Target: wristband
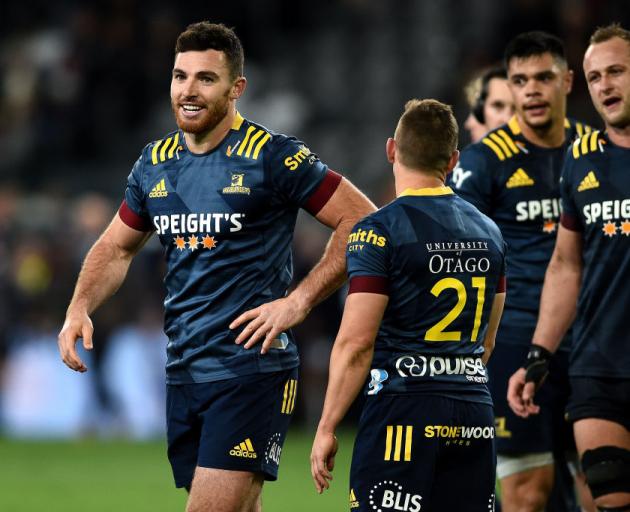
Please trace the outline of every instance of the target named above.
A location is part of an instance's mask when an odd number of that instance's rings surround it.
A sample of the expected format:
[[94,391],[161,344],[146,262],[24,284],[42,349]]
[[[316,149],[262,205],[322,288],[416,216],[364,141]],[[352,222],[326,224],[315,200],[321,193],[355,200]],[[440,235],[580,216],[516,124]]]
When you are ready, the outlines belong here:
[[548,349],[536,344],[532,344],[528,353],[523,367],[526,371],[525,378],[526,382],[534,382],[537,388],[540,385],[549,372],[549,367],[552,354]]

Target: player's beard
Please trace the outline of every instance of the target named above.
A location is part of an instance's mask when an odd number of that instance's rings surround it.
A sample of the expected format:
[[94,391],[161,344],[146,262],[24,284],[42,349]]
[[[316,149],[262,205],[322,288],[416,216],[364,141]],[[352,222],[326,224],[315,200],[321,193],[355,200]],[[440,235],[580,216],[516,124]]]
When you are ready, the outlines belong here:
[[205,113],[198,119],[187,119],[180,114],[180,102],[172,101],[172,108],[178,126],[183,132],[195,134],[207,133],[213,130],[227,115],[229,108],[229,89],[225,94],[213,103],[206,106]]

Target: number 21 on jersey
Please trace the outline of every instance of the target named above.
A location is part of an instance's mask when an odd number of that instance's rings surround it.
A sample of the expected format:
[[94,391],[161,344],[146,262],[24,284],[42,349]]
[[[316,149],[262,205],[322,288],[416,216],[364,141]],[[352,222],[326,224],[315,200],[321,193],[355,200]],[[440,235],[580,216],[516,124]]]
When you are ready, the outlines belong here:
[[[457,294],[457,301],[452,309],[438,322],[426,331],[424,338],[425,341],[461,341],[462,337],[462,331],[447,331],[448,326],[461,314],[465,307],[468,300],[468,294],[464,282],[455,278],[449,277],[442,279],[435,283],[430,291],[433,296],[437,297],[447,290],[455,290]],[[486,282],[486,277],[472,277],[471,282],[472,288],[477,289],[475,313],[471,336],[471,341],[476,343],[481,323],[481,320],[485,298]]]

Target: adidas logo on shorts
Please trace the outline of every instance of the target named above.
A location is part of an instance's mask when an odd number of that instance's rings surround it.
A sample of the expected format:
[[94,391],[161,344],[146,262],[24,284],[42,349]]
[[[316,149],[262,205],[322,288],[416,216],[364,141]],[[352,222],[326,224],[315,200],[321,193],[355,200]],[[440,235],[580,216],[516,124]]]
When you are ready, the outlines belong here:
[[248,458],[254,459],[258,457],[254,449],[250,438],[247,438],[246,440],[235,446],[230,450],[229,454],[232,456]]

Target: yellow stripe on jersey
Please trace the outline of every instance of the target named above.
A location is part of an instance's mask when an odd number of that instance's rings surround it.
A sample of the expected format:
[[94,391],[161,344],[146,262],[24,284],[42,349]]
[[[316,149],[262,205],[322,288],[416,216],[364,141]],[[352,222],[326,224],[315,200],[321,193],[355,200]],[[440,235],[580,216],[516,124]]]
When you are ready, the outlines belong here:
[[159,141],[156,141],[152,150],[152,162],[155,166],[158,162],[157,154],[161,143],[162,143],[162,140],[157,140]]
[[290,412],[292,413],[294,411],[296,398],[297,394],[297,380],[294,380],[294,390],[293,395],[290,406]]
[[592,133],[590,143],[590,151],[593,152],[597,150],[598,148],[598,135],[599,133],[600,132],[596,131]]
[[162,146],[160,152],[160,161],[165,161],[166,157],[166,153],[173,139],[173,137],[169,137]]
[[407,426],[406,429],[406,436],[404,456],[404,460],[407,461],[411,461],[411,457],[412,441],[413,426]]
[[250,158],[253,147],[255,143],[265,132],[262,130],[258,130],[251,138],[248,145],[245,155],[246,158]]
[[281,413],[285,414],[286,413],[287,405],[287,398],[290,380],[288,380],[285,385],[284,391],[283,402],[282,406]]
[[587,152],[588,148],[588,142],[590,137],[591,137],[596,134],[594,133],[584,136],[581,140],[581,146],[580,148],[581,154],[585,154]]
[[394,461],[400,461],[403,433],[403,426],[401,425],[397,425],[396,428],[396,436],[394,454]]
[[247,130],[245,137],[237,152],[237,156],[241,156],[248,142],[251,135],[256,129],[254,126],[250,126]]
[[492,133],[488,136],[496,143],[501,147],[501,149],[506,156],[506,157],[510,158],[512,156],[512,152],[510,150],[508,146],[503,140],[501,137],[499,137],[496,133]]
[[518,123],[516,116],[514,116],[509,120],[508,124],[508,128],[509,127],[513,135],[517,135],[521,134],[521,129]]
[[385,451],[384,460],[387,461],[391,460],[392,442],[393,436],[393,426],[389,424],[386,428],[386,446]]
[[568,129],[568,128],[572,128],[571,127],[570,121],[566,118],[565,117],[564,123],[564,127]]
[[496,154],[500,161],[501,161],[505,160],[505,156],[501,150],[493,141],[486,137],[486,138],[482,139],[482,143],[486,145]]
[[578,137],[582,137],[584,130],[582,123],[578,122],[576,124],[576,132],[577,130]]
[[579,157],[580,153],[579,147],[580,145],[580,139],[576,139],[573,143],[572,152],[573,157],[576,159]]
[[585,125],[584,128],[585,129],[585,133],[587,133],[587,134],[591,132],[592,130],[592,129],[589,125]]
[[253,154],[252,157],[255,161],[257,159],[262,148],[266,142],[270,139],[271,135],[267,132],[266,134],[257,144]]
[[168,152],[168,157],[169,159],[173,157],[175,151],[179,143],[179,133],[178,131],[175,135],[173,144],[172,144],[171,148]]
[[510,148],[513,153],[515,154],[519,152],[519,148],[516,145],[511,137],[502,129],[499,129],[497,133],[503,138]]

